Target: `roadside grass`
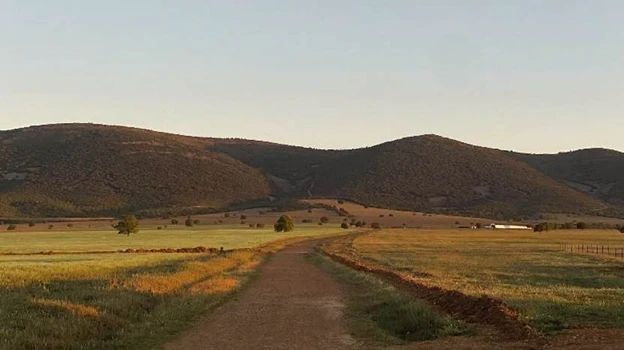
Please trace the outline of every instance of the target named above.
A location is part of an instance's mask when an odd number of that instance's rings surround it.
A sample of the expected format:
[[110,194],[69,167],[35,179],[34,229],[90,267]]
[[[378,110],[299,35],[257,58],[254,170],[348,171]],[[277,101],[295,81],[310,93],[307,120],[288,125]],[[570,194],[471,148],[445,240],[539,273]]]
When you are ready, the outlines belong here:
[[160,347],[202,315],[220,305],[248,284],[260,264],[288,243],[309,238],[302,236],[273,242],[257,248],[237,250],[223,254],[94,254],[68,255],[0,256],[0,349],[150,349]]
[[325,247],[329,251],[352,254],[362,261],[387,267],[410,276],[420,283],[452,290],[458,290],[468,295],[479,296],[485,295],[503,300],[522,315],[522,319],[546,334],[569,328],[596,327],[601,328],[624,327],[624,259],[594,254],[579,254],[560,251],[559,244],[565,242],[579,244],[606,245],[624,247],[624,235],[607,231],[558,231],[542,234],[506,231],[430,230],[387,230],[359,236],[350,241],[333,242]]
[[336,263],[318,253],[314,253],[307,257],[309,261],[327,271],[344,286],[348,297],[345,313],[351,330],[354,336],[366,342],[371,342],[377,345],[388,344],[403,344],[409,342],[432,340],[446,336],[467,335],[474,334],[474,330],[468,325],[449,316],[440,315],[426,302],[415,299],[371,276]]
[[58,252],[81,252],[114,251],[128,249],[190,248],[199,246],[219,248],[223,246],[225,250],[255,247],[274,241],[294,237],[317,236],[332,234],[340,230],[338,225],[328,225],[323,227],[298,225],[295,231],[286,233],[275,233],[272,228],[258,229],[230,226],[197,226],[188,228],[179,225],[175,227],[169,227],[161,230],[151,229],[141,229],[139,233],[131,236],[120,235],[112,228],[95,227],[91,229],[54,231],[0,231],[0,253],[33,253],[53,251]]

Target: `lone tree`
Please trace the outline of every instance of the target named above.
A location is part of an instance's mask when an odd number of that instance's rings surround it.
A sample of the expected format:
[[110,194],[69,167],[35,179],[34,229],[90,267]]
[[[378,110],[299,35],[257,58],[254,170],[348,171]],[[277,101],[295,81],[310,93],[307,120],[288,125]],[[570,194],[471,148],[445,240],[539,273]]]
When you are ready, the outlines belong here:
[[275,233],[276,232],[289,232],[294,230],[294,222],[292,218],[290,216],[286,215],[282,215],[277,221],[274,226]]
[[134,216],[124,216],[121,221],[120,221],[115,225],[113,225],[114,228],[118,230],[118,234],[124,234],[129,236],[130,234],[139,232],[138,225],[139,227],[139,222],[137,218]]

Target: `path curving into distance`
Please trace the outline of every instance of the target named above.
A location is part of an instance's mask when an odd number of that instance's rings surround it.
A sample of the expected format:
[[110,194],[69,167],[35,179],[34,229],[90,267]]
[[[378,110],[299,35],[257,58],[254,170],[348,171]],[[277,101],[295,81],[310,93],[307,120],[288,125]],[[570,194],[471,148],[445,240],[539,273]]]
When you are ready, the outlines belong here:
[[312,252],[319,240],[298,243],[287,247],[274,255],[272,259],[264,265],[255,281],[234,299],[203,318],[190,329],[184,332],[174,341],[164,347],[169,350],[190,349],[352,349],[358,348],[356,341],[351,337],[341,321],[344,307],[344,298],[339,285],[331,276],[317,267],[305,261],[305,254]]

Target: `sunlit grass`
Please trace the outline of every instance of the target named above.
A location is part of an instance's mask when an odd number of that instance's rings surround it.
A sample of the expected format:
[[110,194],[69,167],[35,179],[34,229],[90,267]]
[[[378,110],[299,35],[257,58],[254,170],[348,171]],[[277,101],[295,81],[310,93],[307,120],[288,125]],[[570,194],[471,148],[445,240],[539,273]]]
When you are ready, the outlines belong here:
[[[37,255],[0,256],[0,349],[51,349],[64,348],[97,349],[131,349],[158,348],[201,315],[224,302],[235,292],[244,286],[257,268],[269,255],[287,245],[286,241],[280,240],[252,249],[243,249],[225,253],[203,254],[123,254]],[[306,231],[288,237],[289,242],[305,239],[304,232],[311,236],[328,234],[332,231],[322,229],[314,232]],[[276,240],[286,236],[276,234],[262,240]],[[244,238],[239,238],[240,243],[251,244]]]
[[142,229],[138,234],[129,236],[119,235],[112,228],[108,229],[52,231],[26,231],[20,232],[0,231],[0,253],[32,253],[52,251],[59,252],[79,252],[112,251],[128,249],[188,248],[200,246],[218,248],[223,247],[227,250],[254,247],[278,240],[293,237],[330,234],[340,230],[336,225],[328,225],[322,227],[298,226],[295,231],[287,233],[275,233],[271,228],[261,229],[253,229],[244,227],[222,226],[170,227],[162,230],[148,229]]
[[349,244],[335,243],[328,248],[333,251],[350,252],[364,261],[385,266],[409,275],[421,283],[457,290],[470,295],[478,296],[485,295],[502,299],[521,313],[526,320],[546,332],[572,327],[588,326],[605,327],[624,327],[624,260],[595,254],[580,254],[564,252],[559,249],[561,242],[624,247],[624,235],[615,232],[601,231],[566,232],[559,231],[542,234],[535,234],[530,232],[495,231],[389,230],[361,236]]

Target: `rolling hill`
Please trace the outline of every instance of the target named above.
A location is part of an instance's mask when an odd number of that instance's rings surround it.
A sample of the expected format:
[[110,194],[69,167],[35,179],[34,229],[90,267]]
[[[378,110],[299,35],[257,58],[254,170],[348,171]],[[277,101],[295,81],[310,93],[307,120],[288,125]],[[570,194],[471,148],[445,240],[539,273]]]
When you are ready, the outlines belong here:
[[367,148],[337,151],[319,150],[250,140],[187,137],[132,128],[86,124],[57,124],[0,132],[0,216],[57,216],[112,215],[142,211],[156,212],[184,208],[220,209],[250,202],[265,203],[275,198],[301,198],[340,197],[368,205],[388,208],[504,218],[530,217],[542,212],[597,214],[609,209],[602,198],[593,197],[552,178],[531,159],[497,150],[474,146],[434,135],[406,138]]
[[517,154],[511,154],[516,158],[525,162],[548,175],[596,198],[616,206],[624,206],[624,153],[606,149],[587,149],[576,151],[549,155]]

